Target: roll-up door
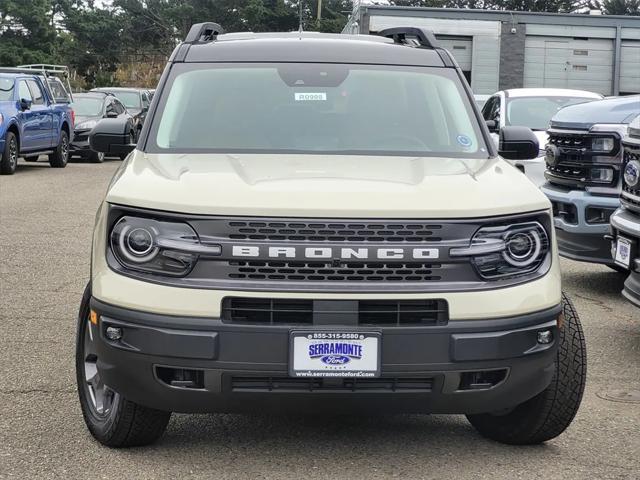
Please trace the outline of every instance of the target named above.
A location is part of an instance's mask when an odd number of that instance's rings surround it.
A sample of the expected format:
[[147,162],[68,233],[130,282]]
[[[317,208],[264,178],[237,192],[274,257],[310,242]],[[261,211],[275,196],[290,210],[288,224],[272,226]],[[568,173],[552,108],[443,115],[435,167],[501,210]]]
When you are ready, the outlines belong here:
[[608,95],[612,94],[613,56],[613,43],[611,39],[573,37],[552,37],[532,35],[526,37],[525,47],[524,87],[539,87],[566,88],[586,90]]
[[442,47],[448,50],[453,56],[464,73],[469,83],[471,82],[472,58],[472,39],[468,37],[460,37],[442,36],[438,35],[437,38]]
[[621,48],[620,81],[620,94],[640,93],[640,41],[636,40],[623,40]]

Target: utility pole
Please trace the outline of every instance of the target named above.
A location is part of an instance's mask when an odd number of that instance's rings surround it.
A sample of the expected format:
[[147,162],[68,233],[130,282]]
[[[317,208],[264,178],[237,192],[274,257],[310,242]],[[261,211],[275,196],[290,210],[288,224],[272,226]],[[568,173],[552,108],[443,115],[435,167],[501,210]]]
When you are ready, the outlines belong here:
[[317,5],[317,20],[319,21],[321,20],[322,8],[322,0],[318,0]]

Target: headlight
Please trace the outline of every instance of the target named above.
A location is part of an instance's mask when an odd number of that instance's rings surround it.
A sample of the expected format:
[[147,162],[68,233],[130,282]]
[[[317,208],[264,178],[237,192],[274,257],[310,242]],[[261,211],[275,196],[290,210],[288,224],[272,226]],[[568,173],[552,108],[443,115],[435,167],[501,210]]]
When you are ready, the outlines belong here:
[[607,167],[600,168],[591,168],[591,180],[596,182],[609,183],[613,181],[614,175],[614,169]]
[[154,273],[171,276],[184,276],[190,272],[200,256],[213,256],[220,255],[222,248],[218,245],[206,245],[201,243],[196,233],[188,224],[175,222],[161,221],[139,217],[126,216],[119,219],[111,231],[110,238],[111,251],[119,263],[127,269],[150,273]]
[[614,145],[615,145],[613,137],[596,137],[592,139],[592,150],[595,152],[601,152],[605,153],[610,152],[614,149]]
[[631,187],[637,187],[640,183],[640,162],[635,160],[631,160],[626,166],[624,170],[624,179],[627,185]]
[[540,268],[550,252],[550,246],[549,237],[544,227],[539,222],[528,222],[508,225],[483,227],[478,230],[472,239],[470,248],[452,248],[449,255],[471,257],[473,263],[480,276],[485,279],[497,279],[528,274],[533,272]]
[[90,121],[83,122],[75,126],[75,128],[79,130],[92,129],[96,126],[97,122],[97,120],[88,120]]

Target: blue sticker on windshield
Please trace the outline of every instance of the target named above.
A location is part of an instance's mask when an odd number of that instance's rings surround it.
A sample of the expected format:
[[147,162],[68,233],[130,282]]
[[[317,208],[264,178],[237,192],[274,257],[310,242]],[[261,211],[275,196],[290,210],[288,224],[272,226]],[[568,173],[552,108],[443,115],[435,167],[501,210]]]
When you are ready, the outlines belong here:
[[464,135],[458,135],[456,138],[458,143],[462,146],[466,148],[471,147],[472,145],[472,141],[468,136]]

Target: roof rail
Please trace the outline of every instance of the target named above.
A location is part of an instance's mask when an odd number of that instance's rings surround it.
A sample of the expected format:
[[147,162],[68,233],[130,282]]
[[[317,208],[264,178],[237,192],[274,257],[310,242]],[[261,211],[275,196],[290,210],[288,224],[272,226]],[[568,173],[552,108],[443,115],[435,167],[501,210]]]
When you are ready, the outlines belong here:
[[408,40],[412,37],[415,37],[421,47],[435,49],[441,47],[435,36],[430,30],[414,27],[393,27],[395,28],[390,28],[379,31],[377,34],[384,37],[393,39],[394,43],[405,44],[409,44]]
[[211,22],[205,22],[192,25],[188,33],[183,42],[188,44],[205,43],[215,41],[218,35],[224,33],[223,29],[219,24]]

